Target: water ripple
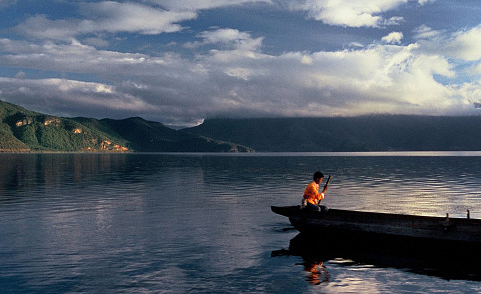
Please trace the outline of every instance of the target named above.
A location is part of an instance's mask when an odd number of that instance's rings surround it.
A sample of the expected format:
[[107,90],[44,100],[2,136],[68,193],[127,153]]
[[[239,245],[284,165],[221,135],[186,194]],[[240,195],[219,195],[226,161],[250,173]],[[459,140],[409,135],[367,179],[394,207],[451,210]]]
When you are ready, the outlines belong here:
[[[452,282],[433,284],[432,280],[396,270],[363,265],[342,265],[337,262],[329,262],[332,280],[326,288],[310,288],[300,257],[271,258],[271,250],[286,248],[296,233],[287,220],[270,212],[270,206],[299,204],[305,187],[311,180],[314,171],[320,170],[333,176],[324,204],[333,208],[443,216],[447,213],[453,216],[465,216],[467,208],[471,210],[471,216],[481,218],[481,182],[480,157],[322,156],[307,154],[300,156],[268,156],[127,154],[109,155],[39,155],[3,155],[0,176],[0,289],[1,293],[214,293],[260,293],[326,292],[338,290],[355,293],[364,291],[383,292],[406,292],[405,281],[414,281],[423,288],[440,292]],[[457,282],[454,290],[480,288],[467,282]]]

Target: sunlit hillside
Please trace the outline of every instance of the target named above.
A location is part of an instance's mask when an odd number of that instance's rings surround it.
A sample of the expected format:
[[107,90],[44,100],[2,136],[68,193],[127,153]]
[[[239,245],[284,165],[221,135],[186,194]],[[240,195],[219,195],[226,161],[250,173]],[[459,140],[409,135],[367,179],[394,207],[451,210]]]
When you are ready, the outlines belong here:
[[123,120],[115,120],[107,119],[99,120],[91,118],[63,118],[39,113],[27,110],[19,106],[0,101],[0,152],[50,152],[128,152],[132,151],[155,152],[176,152],[180,151],[191,152],[233,152],[254,151],[246,147],[230,143],[178,132],[156,122],[147,121],[141,118],[131,118]]

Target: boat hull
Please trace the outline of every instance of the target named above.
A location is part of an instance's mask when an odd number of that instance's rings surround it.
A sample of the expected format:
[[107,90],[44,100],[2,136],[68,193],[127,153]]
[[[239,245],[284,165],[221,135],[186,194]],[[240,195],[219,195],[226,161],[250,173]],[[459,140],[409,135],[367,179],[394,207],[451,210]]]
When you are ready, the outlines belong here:
[[288,217],[292,225],[299,231],[312,237],[327,238],[341,238],[354,242],[365,241],[369,239],[384,240],[392,242],[401,239],[405,242],[422,240],[435,243],[444,242],[448,245],[470,244],[474,246],[481,246],[481,220],[443,217],[433,217],[395,214],[364,212],[331,209],[326,212],[309,211],[298,206],[279,207],[273,206],[272,211],[278,214]]
[[331,209],[326,212],[318,212],[308,211],[297,206],[288,207],[271,207],[273,212],[288,217],[292,225],[301,232],[289,242],[289,250],[282,250],[272,253],[276,255],[283,254],[302,256],[306,263],[327,261],[336,259],[349,260],[355,263],[361,263],[384,267],[393,267],[407,270],[418,273],[438,276],[449,279],[458,279],[481,280],[481,220],[471,219],[432,217],[348,211]]

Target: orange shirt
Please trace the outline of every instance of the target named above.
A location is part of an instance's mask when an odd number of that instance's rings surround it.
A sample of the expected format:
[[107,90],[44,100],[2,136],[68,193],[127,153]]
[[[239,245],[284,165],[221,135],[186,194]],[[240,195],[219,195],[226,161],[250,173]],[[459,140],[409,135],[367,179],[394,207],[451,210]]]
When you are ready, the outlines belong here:
[[304,199],[305,199],[310,203],[316,205],[318,204],[318,200],[320,200],[324,199],[324,193],[319,193],[319,185],[314,182],[311,182],[306,188],[304,192]]

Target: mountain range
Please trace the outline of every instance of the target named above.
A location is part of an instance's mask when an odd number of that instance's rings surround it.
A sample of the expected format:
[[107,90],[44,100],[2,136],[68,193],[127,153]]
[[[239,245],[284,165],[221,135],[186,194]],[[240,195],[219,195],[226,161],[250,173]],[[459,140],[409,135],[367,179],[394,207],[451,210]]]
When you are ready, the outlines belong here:
[[481,116],[428,116],[406,115],[373,115],[354,117],[285,118],[217,119],[207,119],[199,126],[177,130],[168,127],[158,122],[148,121],[138,117],[119,120],[86,118],[82,117],[68,118],[54,116],[31,111],[10,103],[0,101],[0,152],[188,152],[344,152],[353,151],[481,151]]
[[137,117],[120,120],[108,119],[98,119],[80,117],[74,118],[66,118],[48,115],[28,110],[10,103],[0,101],[0,152],[130,152],[134,151],[139,152],[249,152],[254,150],[243,146],[177,131],[157,122],[148,121]]
[[427,116],[405,115],[367,115],[369,116],[349,117],[295,118],[234,119],[211,119],[196,127],[182,130],[182,132],[209,137],[232,142],[250,147],[260,152],[338,152],[361,151],[472,151],[481,150],[481,116]]

